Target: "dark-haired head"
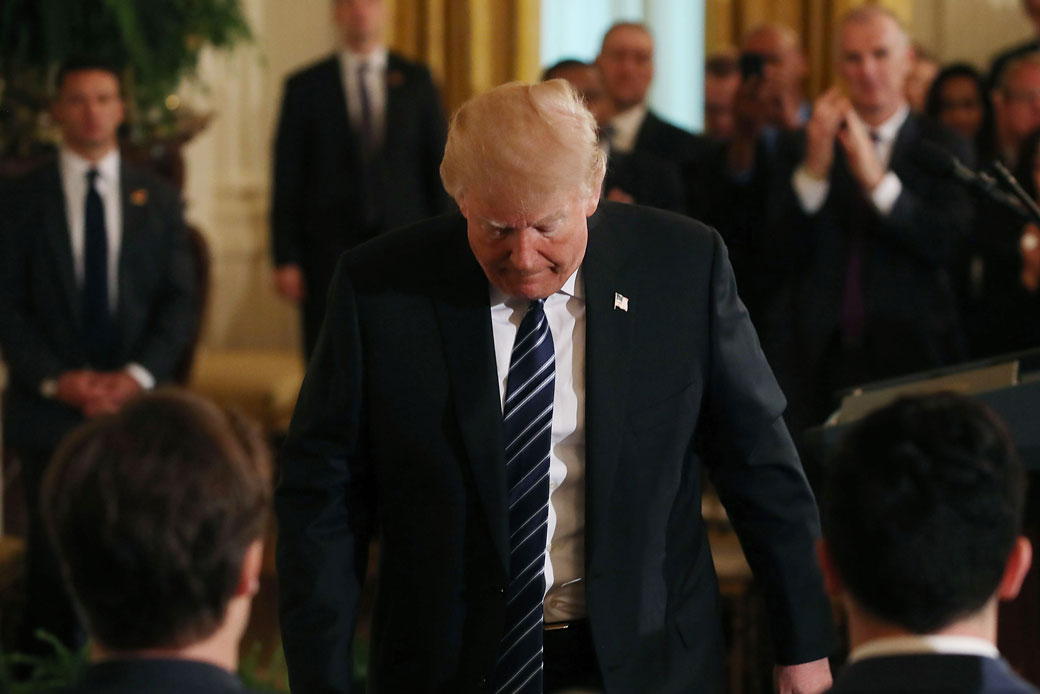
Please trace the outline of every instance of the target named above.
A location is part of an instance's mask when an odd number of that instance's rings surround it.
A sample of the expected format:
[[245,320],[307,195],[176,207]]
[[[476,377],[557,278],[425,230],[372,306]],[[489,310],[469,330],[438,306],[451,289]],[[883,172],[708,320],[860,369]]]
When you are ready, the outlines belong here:
[[120,87],[120,93],[122,92],[121,75],[115,65],[98,57],[87,55],[78,55],[67,58],[59,67],[55,79],[55,90],[60,93],[68,76],[74,72],[97,71],[109,73]]
[[231,598],[242,593],[243,564],[264,531],[271,496],[270,465],[267,447],[248,423],[198,397],[169,390],[143,396],[126,405],[119,413],[90,421],[66,439],[49,467],[43,490],[43,513],[73,594],[92,637],[106,650],[123,652],[153,649],[180,649],[206,638],[223,625]]
[[974,400],[952,393],[902,399],[862,420],[844,437],[828,468],[828,478],[821,505],[826,552],[846,594],[871,617],[914,633],[932,633],[981,610],[997,593],[1019,534],[1023,511],[1025,474],[1004,426],[989,408]]
[[971,65],[966,63],[954,63],[945,67],[937,74],[928,92],[925,103],[925,114],[932,119],[948,127],[974,146],[976,159],[980,163],[988,163],[994,157],[995,125],[993,106],[984,76]]

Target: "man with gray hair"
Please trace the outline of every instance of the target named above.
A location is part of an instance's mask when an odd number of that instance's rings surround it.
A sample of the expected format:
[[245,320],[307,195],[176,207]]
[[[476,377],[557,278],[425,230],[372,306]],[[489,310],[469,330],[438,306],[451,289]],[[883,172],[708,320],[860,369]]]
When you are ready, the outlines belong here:
[[910,110],[903,88],[913,60],[910,39],[894,14],[878,5],[865,5],[848,12],[838,24],[837,67],[845,91],[834,86],[817,99],[793,161],[779,172],[779,202],[766,238],[766,257],[787,271],[792,303],[782,325],[787,334],[785,370],[793,379],[786,389],[798,424],[819,424],[836,405],[835,392],[858,384],[937,367],[961,357],[957,316],[948,270],[955,244],[964,234],[971,214],[961,193],[950,180],[934,176],[916,164],[917,152],[929,145],[949,150],[967,160],[966,146],[949,131]]
[[774,633],[780,692],[820,692],[828,686],[829,608],[812,551],[818,528],[816,505],[781,417],[785,404],[739,300],[724,246],[713,231],[680,215],[598,199],[605,170],[594,119],[566,81],[506,84],[469,100],[453,118],[440,174],[462,213],[423,222],[371,241],[343,256],[330,291],[330,306],[285,445],[276,503],[279,520],[278,566],[283,637],[293,692],[349,692],[352,641],[369,544],[379,534],[381,564],[372,624],[368,690],[372,692],[556,692],[574,687],[615,692],[714,692],[722,690],[723,653],[715,572],[700,513],[702,466],[712,475],[765,592]]

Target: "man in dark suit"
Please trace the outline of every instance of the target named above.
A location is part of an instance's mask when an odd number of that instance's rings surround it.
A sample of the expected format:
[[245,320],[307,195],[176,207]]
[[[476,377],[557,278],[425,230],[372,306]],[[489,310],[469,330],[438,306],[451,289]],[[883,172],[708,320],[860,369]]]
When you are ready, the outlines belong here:
[[665,121],[648,108],[646,101],[654,70],[653,55],[653,40],[646,26],[638,23],[623,22],[614,25],[605,33],[596,63],[601,70],[612,109],[610,141],[612,152],[625,153],[635,150],[646,152],[667,160],[678,166],[687,190],[687,209],[695,217],[698,210],[691,208],[693,188],[696,184],[699,164],[711,145],[707,138],[693,134]]
[[963,145],[951,133],[910,112],[902,91],[911,56],[910,41],[894,15],[876,4],[851,10],[839,23],[838,69],[847,87],[847,99],[834,87],[818,99],[805,132],[805,143],[796,165],[782,169],[765,255],[788,273],[791,307],[778,327],[782,334],[771,342],[786,342],[783,373],[790,377],[788,393],[798,425],[819,423],[835,405],[834,392],[841,388],[950,363],[961,356],[959,331],[948,269],[954,246],[965,233],[971,212],[954,183],[929,175],[914,164],[915,151],[928,141],[968,157]]
[[833,694],[904,692],[958,694],[1036,694],[1036,689],[1013,673],[996,648],[998,602],[1015,598],[1030,567],[1032,552],[1029,540],[1021,534],[1026,484],[1025,472],[1003,424],[989,408],[976,401],[949,393],[901,400],[865,418],[847,434],[832,459],[822,505],[825,535],[818,552],[830,591],[843,602],[849,623],[850,663],[834,682]]
[[561,61],[544,71],[542,81],[557,78],[566,80],[576,89],[595,118],[599,127],[600,145],[607,157],[607,168],[602,191],[604,198],[620,202],[634,203],[681,213],[685,213],[685,194],[678,169],[672,162],[643,151],[635,150],[625,153],[613,152],[608,135],[610,106],[604,88],[602,75],[596,65],[570,59]]
[[271,465],[267,444],[252,425],[198,397],[172,390],[141,396],[114,415],[93,420],[72,434],[56,455],[44,487],[42,501],[47,527],[91,636],[91,662],[73,694],[244,694],[245,689],[236,677],[240,641],[249,618],[251,601],[259,588],[264,532],[268,524],[271,494]]
[[0,345],[11,377],[4,408],[4,444],[17,454],[23,468],[22,485],[29,514],[29,536],[24,647],[41,646],[30,634],[39,627],[68,642],[75,642],[76,620],[63,593],[56,565],[46,545],[38,512],[39,485],[48,460],[63,436],[86,417],[118,411],[131,396],[169,379],[191,345],[197,323],[197,281],[195,263],[176,192],[121,159],[115,132],[124,117],[118,78],[110,68],[89,60],[72,60],[61,69],[53,112],[64,136],[59,158],[11,185],[2,217],[7,221],[0,236]]
[[722,690],[723,653],[715,572],[700,513],[702,464],[711,475],[767,595],[782,692],[819,692],[828,685],[829,610],[811,551],[817,524],[815,504],[781,417],[784,404],[736,292],[724,247],[716,233],[684,216],[598,200],[605,167],[593,117],[563,80],[502,86],[468,101],[454,119],[441,172],[462,213],[424,222],[367,243],[343,257],[330,292],[329,312],[293,418],[276,496],[281,624],[294,692],[349,691],[351,648],[369,543],[380,538],[379,582],[372,621],[368,689],[373,692],[551,692],[579,686],[622,692],[713,692]]
[[445,211],[451,205],[442,188],[437,170],[444,148],[445,122],[435,87],[426,67],[389,52],[381,41],[386,11],[383,0],[333,0],[333,14],[344,44],[340,52],[292,75],[286,82],[275,144],[271,221],[275,287],[289,301],[301,303],[306,355],[312,353],[325,310],[326,289],[340,253],[384,231]]

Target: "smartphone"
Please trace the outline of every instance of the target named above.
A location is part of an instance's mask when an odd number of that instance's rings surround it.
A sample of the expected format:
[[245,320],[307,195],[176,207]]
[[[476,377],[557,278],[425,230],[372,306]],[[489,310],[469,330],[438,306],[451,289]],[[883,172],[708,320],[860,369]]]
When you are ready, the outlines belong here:
[[746,80],[752,77],[760,77],[763,75],[765,60],[763,54],[747,52],[740,54],[739,63],[742,79]]

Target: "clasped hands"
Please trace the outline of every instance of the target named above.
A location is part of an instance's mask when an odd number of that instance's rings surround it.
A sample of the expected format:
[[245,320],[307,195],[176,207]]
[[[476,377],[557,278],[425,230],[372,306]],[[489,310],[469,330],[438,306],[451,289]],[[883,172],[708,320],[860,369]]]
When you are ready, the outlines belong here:
[[845,151],[850,171],[866,193],[870,193],[881,183],[886,171],[878,159],[874,144],[865,123],[855,111],[850,102],[837,88],[831,88],[815,101],[812,115],[807,125],[807,152],[804,164],[807,171],[812,177],[823,180],[828,178],[834,157],[834,140],[838,140]]
[[127,371],[102,372],[84,369],[63,372],[57,382],[56,399],[81,410],[88,417],[117,412],[129,399],[142,390],[141,385]]

